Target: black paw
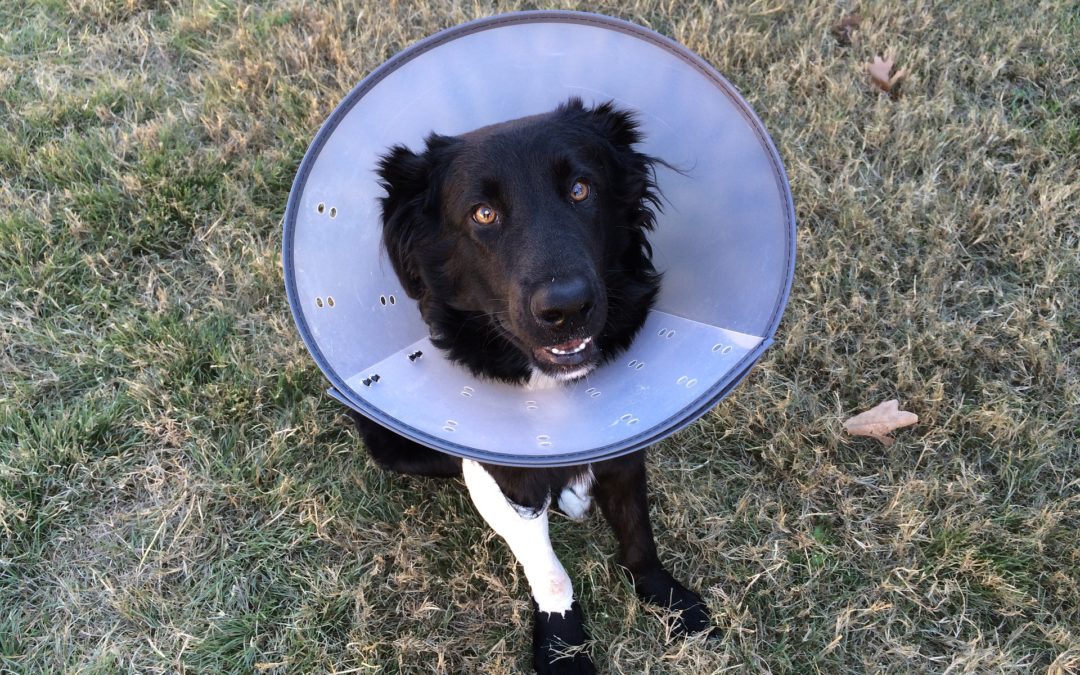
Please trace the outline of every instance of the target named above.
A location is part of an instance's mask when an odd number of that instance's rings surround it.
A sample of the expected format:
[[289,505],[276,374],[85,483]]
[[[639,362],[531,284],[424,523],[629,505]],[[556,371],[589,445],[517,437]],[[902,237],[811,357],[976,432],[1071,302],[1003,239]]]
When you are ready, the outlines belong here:
[[[711,618],[704,602],[700,595],[684,587],[663,569],[635,578],[635,589],[638,595],[644,602],[671,610],[676,613],[670,626],[672,635],[680,636],[702,632],[711,626]],[[716,635],[715,631],[710,631],[710,637]]]
[[574,601],[570,610],[562,614],[541,612],[534,602],[533,665],[538,675],[595,675],[595,670],[584,648],[587,637],[584,629],[581,611],[578,603]]

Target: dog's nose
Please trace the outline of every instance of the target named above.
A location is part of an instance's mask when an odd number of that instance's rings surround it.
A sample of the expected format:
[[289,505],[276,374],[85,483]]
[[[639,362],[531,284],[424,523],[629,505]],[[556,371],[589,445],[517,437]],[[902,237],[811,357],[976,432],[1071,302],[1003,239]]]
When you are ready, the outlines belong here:
[[595,302],[592,286],[584,275],[555,280],[541,286],[534,292],[530,300],[530,309],[536,320],[543,326],[549,328],[558,328],[570,323],[584,321],[592,310]]

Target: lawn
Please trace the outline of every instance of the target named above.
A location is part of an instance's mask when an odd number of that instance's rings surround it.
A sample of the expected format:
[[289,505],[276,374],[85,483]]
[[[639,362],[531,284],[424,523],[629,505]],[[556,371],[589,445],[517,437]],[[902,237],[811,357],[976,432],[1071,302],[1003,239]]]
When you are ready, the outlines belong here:
[[[663,560],[707,599],[722,639],[667,643],[657,614],[640,606],[614,561],[614,539],[598,515],[582,524],[553,520],[553,537],[587,614],[593,658],[612,673],[1079,672],[1080,654],[1080,10],[1073,1],[757,2],[448,3],[194,0],[21,0],[0,5],[0,669],[16,673],[345,673],[515,673],[527,670],[531,612],[525,578],[464,495],[462,484],[387,476],[372,465],[294,329],[285,298],[280,261],[281,222],[292,178],[321,121],[361,78],[389,56],[435,30],[503,10],[556,6],[605,12],[649,26],[700,53],[741,90],[769,129],[789,171],[799,224],[797,278],[775,344],[746,381],[711,413],[650,451],[653,510]],[[891,446],[843,435],[841,420],[891,397],[921,418]],[[891,96],[871,86],[864,65],[888,49],[908,74]],[[856,10],[863,20],[844,45],[832,28]]]

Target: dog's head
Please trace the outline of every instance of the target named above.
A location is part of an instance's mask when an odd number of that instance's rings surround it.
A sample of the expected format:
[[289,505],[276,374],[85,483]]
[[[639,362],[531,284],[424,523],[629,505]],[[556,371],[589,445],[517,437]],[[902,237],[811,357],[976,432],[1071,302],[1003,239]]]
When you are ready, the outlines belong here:
[[653,176],[653,159],[634,149],[641,137],[631,114],[606,103],[591,109],[574,99],[552,112],[497,124],[454,137],[431,135],[421,154],[396,145],[381,160],[378,171],[387,195],[382,201],[385,248],[407,293],[418,302],[436,345],[478,374],[518,381],[535,369],[563,381],[579,377],[629,345],[656,295],[659,284],[644,231],[651,229],[657,200]]

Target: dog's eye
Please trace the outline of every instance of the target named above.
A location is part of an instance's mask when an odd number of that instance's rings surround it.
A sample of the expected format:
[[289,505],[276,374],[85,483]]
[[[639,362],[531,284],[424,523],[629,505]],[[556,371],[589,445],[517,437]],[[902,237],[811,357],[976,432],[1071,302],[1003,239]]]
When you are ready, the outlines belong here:
[[486,204],[479,204],[474,210],[472,216],[473,220],[479,224],[484,225],[489,225],[495,222],[498,216],[498,214],[493,208]]
[[579,179],[575,181],[570,190],[570,196],[573,201],[577,202],[581,202],[588,198],[590,194],[590,188],[587,182],[583,179]]

